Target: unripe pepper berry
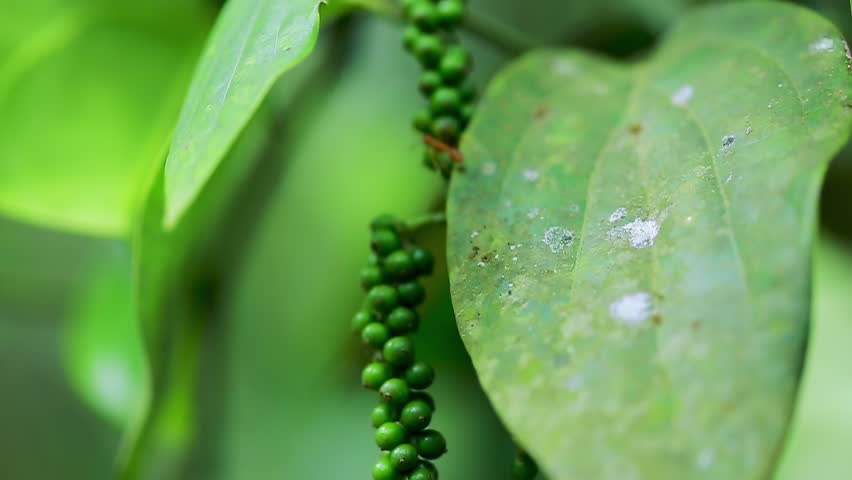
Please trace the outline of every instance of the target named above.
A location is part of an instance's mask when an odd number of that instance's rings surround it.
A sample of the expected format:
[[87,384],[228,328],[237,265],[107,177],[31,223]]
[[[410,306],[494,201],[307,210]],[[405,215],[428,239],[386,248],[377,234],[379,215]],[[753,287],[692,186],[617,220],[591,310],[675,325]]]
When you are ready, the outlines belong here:
[[409,306],[416,306],[423,302],[425,295],[425,291],[422,285],[416,281],[403,282],[397,287],[399,299],[402,304]]
[[396,421],[398,416],[396,408],[389,404],[381,403],[374,408],[371,414],[371,423],[374,428],[377,428],[386,423],[392,422]]
[[407,368],[404,374],[404,378],[411,388],[421,390],[429,387],[434,380],[435,375],[434,370],[430,365],[422,361],[417,361]]
[[469,56],[466,50],[462,46],[454,45],[447,49],[440,62],[439,67],[440,76],[444,83],[448,85],[454,85],[464,80],[468,70],[469,64]]
[[445,142],[450,143],[455,143],[460,133],[461,127],[460,121],[453,116],[447,115],[443,115],[438,117],[433,121],[432,130],[433,135]]
[[379,319],[371,312],[367,310],[359,310],[353,317],[351,323],[352,330],[357,333],[361,333],[367,325],[373,322],[379,322]]
[[390,454],[390,465],[396,470],[404,473],[412,470],[418,466],[418,453],[415,447],[410,444],[402,444],[393,449]]
[[409,17],[416,26],[425,31],[433,31],[438,25],[438,19],[439,21],[438,11],[435,4],[428,0],[421,0],[413,4],[409,11]]
[[393,232],[398,233],[400,224],[395,217],[389,214],[384,214],[376,217],[371,221],[370,226],[371,231],[385,230],[389,230]]
[[373,480],[403,480],[404,476],[392,466],[391,462],[390,455],[383,455],[381,459],[375,464],[372,470],[372,476]]
[[421,30],[414,25],[409,25],[404,29],[402,38],[403,40],[403,46],[406,51],[413,52],[417,41],[422,34]]
[[401,244],[401,239],[397,233],[389,229],[380,229],[373,232],[371,238],[371,247],[378,255],[386,255],[400,248]]
[[433,68],[437,66],[443,54],[444,48],[444,44],[439,36],[432,34],[421,34],[414,43],[414,54],[424,67],[429,68]]
[[416,268],[410,253],[402,248],[389,254],[384,261],[384,271],[388,277],[399,281],[404,280],[408,280],[416,274]]
[[374,390],[378,390],[384,383],[392,377],[391,367],[387,363],[379,362],[372,362],[365,366],[362,372],[362,385],[367,388]]
[[400,424],[393,422],[388,422],[378,427],[375,435],[376,443],[381,450],[391,450],[397,446],[404,443],[408,438],[408,433]]
[[426,392],[422,391],[417,391],[411,393],[409,402],[417,400],[422,401],[427,404],[434,414],[436,410],[436,405],[434,400],[432,396]]
[[418,432],[427,428],[431,422],[433,411],[425,401],[421,400],[413,400],[405,404],[400,414],[400,422],[409,432]]
[[406,336],[398,336],[390,339],[385,342],[382,352],[385,359],[390,364],[397,367],[407,367],[413,363],[415,355],[415,348],[411,339]]
[[391,378],[383,383],[379,389],[380,397],[381,401],[392,406],[400,407],[406,404],[410,398],[410,389],[404,380],[397,378]]
[[421,247],[417,247],[411,250],[411,256],[417,270],[418,275],[429,275],[433,272],[434,264],[434,258],[430,251]]
[[362,338],[365,343],[375,348],[382,348],[386,343],[390,337],[390,333],[388,329],[383,323],[373,322],[365,326],[362,332]]
[[437,22],[441,27],[449,29],[456,27],[460,24],[464,15],[464,4],[459,0],[440,0],[436,7],[436,12]]
[[453,113],[458,112],[461,107],[461,97],[458,90],[450,87],[441,87],[432,94],[430,101],[431,108],[434,113],[441,114]]
[[527,454],[523,452],[519,452],[514,459],[511,468],[513,479],[520,480],[531,480],[535,478],[538,472],[538,468],[534,460]]
[[432,472],[427,468],[421,464],[413,471],[408,475],[408,480],[437,480],[437,478],[433,476]]
[[377,266],[367,266],[362,269],[360,275],[360,279],[362,287],[367,290],[384,282],[384,276],[381,269]]
[[426,430],[415,435],[414,436],[414,444],[420,456],[424,458],[432,460],[440,457],[447,451],[446,442],[442,434],[434,430]]
[[367,301],[368,305],[377,311],[384,313],[391,311],[393,309],[399,304],[400,296],[396,288],[389,285],[379,285],[370,289],[367,294]]
[[386,323],[390,330],[395,335],[403,335],[409,333],[411,333],[417,329],[419,322],[419,318],[416,312],[406,307],[400,306],[391,311],[387,318]]
[[431,131],[432,123],[432,116],[430,110],[425,110],[416,114],[413,119],[412,124],[416,130],[422,133],[428,133]]
[[430,70],[426,70],[421,75],[418,84],[418,88],[423,95],[429,97],[436,89],[442,85],[442,75],[436,71]]

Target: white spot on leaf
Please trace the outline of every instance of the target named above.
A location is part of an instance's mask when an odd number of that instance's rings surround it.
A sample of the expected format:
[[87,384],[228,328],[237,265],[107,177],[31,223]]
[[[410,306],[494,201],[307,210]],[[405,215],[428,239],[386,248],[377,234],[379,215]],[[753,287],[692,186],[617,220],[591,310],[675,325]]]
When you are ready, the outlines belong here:
[[529,182],[533,182],[539,179],[540,175],[541,174],[537,171],[533,169],[524,169],[522,172],[522,176],[525,180]]
[[658,221],[652,218],[645,220],[641,218],[636,218],[635,220],[622,226],[611,229],[608,233],[609,239],[626,239],[633,248],[645,248],[653,245],[656,238],[660,230],[660,225]]
[[834,40],[830,38],[824,37],[814,42],[809,46],[809,50],[811,54],[815,54],[820,53],[834,51]]
[[684,106],[692,97],[694,93],[694,88],[690,85],[684,85],[674,92],[671,98],[671,102],[675,105],[680,106]]
[[480,168],[482,173],[487,176],[493,175],[496,171],[497,167],[495,163],[493,162],[484,162],[481,166]]
[[620,220],[621,220],[627,216],[627,211],[625,207],[621,207],[617,209],[610,215],[609,220],[610,223],[614,223]]
[[554,226],[547,229],[544,234],[542,241],[545,245],[549,246],[553,253],[558,253],[567,248],[572,247],[575,237],[574,233],[567,229],[558,226]]
[[531,219],[533,219],[539,216],[541,212],[540,208],[533,208],[527,213],[527,217]]
[[643,323],[654,314],[654,309],[651,295],[645,291],[626,295],[618,299],[611,303],[609,308],[610,314],[613,318],[631,326],[637,326]]
[[722,138],[722,146],[720,150],[723,152],[729,152],[734,145],[736,141],[736,135],[727,135]]
[[707,449],[703,449],[698,455],[696,462],[700,469],[706,469],[710,467],[715,461],[715,454],[713,450]]

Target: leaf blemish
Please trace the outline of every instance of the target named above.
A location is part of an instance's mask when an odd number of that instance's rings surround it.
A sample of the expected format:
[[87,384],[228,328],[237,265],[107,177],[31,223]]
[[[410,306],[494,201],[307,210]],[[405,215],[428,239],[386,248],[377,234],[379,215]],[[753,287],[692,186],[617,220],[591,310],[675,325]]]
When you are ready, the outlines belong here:
[[485,162],[481,165],[480,169],[483,175],[489,176],[494,174],[495,173],[497,169],[497,165],[493,162]]
[[522,171],[522,177],[528,182],[534,182],[539,179],[540,173],[536,170],[527,168]]
[[540,217],[541,212],[541,208],[532,208],[527,214],[528,219],[533,219],[539,216],[541,220],[544,217]]
[[635,220],[625,225],[611,229],[607,235],[611,240],[620,239],[627,239],[632,247],[637,248],[645,248],[653,245],[656,238],[660,230],[660,224],[655,219],[651,218],[644,220],[638,217]]
[[544,234],[542,241],[544,244],[548,246],[553,253],[559,253],[563,250],[572,246],[575,238],[575,236],[573,232],[565,228],[556,226],[547,229]]
[[672,103],[677,106],[684,106],[692,97],[694,93],[694,88],[690,85],[685,85],[675,91],[671,98]]
[[736,135],[727,135],[722,138],[722,143],[721,152],[728,152],[732,148],[736,141]]
[[812,54],[834,51],[834,40],[830,38],[824,37],[812,43],[809,47],[809,52]]
[[630,133],[634,135],[639,135],[642,131],[643,128],[641,124],[633,124],[628,127],[629,134]]
[[621,220],[627,216],[627,208],[623,207],[618,208],[610,215],[609,220],[610,223],[614,223]]
[[655,313],[651,295],[645,291],[636,293],[625,295],[614,301],[610,304],[609,311],[611,316],[625,324],[631,326],[637,326],[642,324]]

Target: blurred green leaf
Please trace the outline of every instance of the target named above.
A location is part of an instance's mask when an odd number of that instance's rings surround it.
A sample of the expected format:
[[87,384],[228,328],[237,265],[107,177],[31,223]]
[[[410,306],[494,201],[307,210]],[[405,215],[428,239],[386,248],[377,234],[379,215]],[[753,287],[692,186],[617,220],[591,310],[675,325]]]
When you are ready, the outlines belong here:
[[762,479],[771,468],[785,432],[800,373],[809,309],[809,262],[818,188],[828,162],[849,137],[851,83],[842,38],[833,25],[809,11],[783,3],[747,3],[696,10],[681,20],[649,61],[630,67],[574,51],[532,53],[496,77],[463,144],[467,172],[454,178],[449,197],[449,242],[450,273],[458,324],[486,391],[509,426],[553,479],[649,477],[661,479]]
[[78,0],[69,2],[0,0],[0,9],[4,12],[0,25],[0,112],[0,212],[25,221],[56,228],[107,236],[126,234],[152,175],[152,167],[162,160],[183,91],[207,25],[207,10],[197,2],[144,2],[138,6],[102,0]]
[[130,260],[127,252],[112,250],[106,257],[92,277],[71,313],[66,332],[65,364],[74,387],[83,399],[98,412],[120,428],[126,427],[131,417],[142,405],[147,394],[147,373],[132,300]]
[[322,0],[296,0],[285,2],[277,0],[229,0],[223,9],[205,48],[205,52],[197,69],[181,113],[166,165],[165,184],[166,202],[165,221],[172,228],[190,206],[276,80],[309,54],[317,38],[319,23],[318,7]]
[[816,251],[814,285],[813,319],[802,388],[784,457],[776,476],[777,480],[843,479],[852,478],[852,458],[847,447],[852,444],[852,384],[849,366],[852,365],[852,325],[849,314],[852,310],[852,253],[830,237],[822,239]]

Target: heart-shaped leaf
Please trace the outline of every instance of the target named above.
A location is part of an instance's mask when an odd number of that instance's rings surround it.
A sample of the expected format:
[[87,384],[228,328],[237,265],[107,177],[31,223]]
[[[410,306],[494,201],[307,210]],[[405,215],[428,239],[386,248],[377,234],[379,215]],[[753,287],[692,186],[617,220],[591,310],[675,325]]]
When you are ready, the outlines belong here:
[[193,80],[181,113],[166,165],[165,187],[166,201],[166,223],[172,227],[190,206],[277,79],[309,54],[316,41],[319,24],[319,5],[323,0],[229,0],[217,21]]
[[466,171],[454,177],[449,200],[449,263],[458,324],[485,389],[511,431],[553,479],[763,479],[771,471],[786,430],[797,387],[807,333],[810,291],[810,254],[819,185],[830,157],[846,142],[850,128],[850,77],[844,40],[830,23],[806,10],[782,3],[752,2],[696,10],[682,18],[649,60],[626,66],[576,51],[536,51],[495,78],[463,143]]

